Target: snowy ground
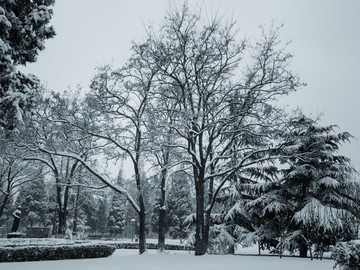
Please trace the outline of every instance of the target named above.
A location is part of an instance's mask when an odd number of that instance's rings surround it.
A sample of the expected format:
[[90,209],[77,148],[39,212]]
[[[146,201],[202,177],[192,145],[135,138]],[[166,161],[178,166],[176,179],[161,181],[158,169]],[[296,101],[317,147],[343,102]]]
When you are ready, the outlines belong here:
[[128,270],[190,270],[217,270],[221,269],[232,270],[238,270],[242,269],[247,270],[308,270],[331,270],[335,261],[327,259],[310,261],[310,259],[292,258],[288,257],[280,259],[278,256],[252,256],[230,255],[215,255],[195,256],[185,251],[175,251],[164,254],[157,254],[157,250],[149,250],[148,253],[140,256],[137,250],[129,250],[119,249],[111,256],[107,258],[75,260],[49,261],[12,263],[0,263],[0,270],[70,270],[74,269],[79,270],[96,270],[100,269],[113,270],[125,269]]
[[[264,256],[258,256],[258,249],[256,245],[248,248],[239,247],[235,253],[242,255],[215,255],[195,256],[187,251],[169,251],[165,254],[158,254],[156,250],[148,250],[147,254],[139,256],[137,250],[131,250],[119,249],[111,256],[107,258],[75,260],[49,261],[32,262],[10,263],[0,263],[0,270],[49,270],[70,270],[74,269],[79,270],[95,270],[102,268],[108,270],[116,269],[137,270],[164,270],[178,270],[202,270],[219,270],[223,269],[230,270],[234,269],[239,270],[280,270],[284,269],[289,270],[331,270],[335,262],[330,259],[318,260],[314,260],[291,257],[284,257],[281,259],[277,256],[268,256],[266,251],[261,252]],[[32,244],[45,245],[58,244],[64,244],[76,241],[70,241],[59,239],[0,239],[0,246],[13,245],[15,241],[17,246]],[[167,243],[178,244],[177,240],[167,240]],[[156,239],[150,239],[146,242],[156,242]],[[119,241],[130,242],[131,240],[124,239]]]

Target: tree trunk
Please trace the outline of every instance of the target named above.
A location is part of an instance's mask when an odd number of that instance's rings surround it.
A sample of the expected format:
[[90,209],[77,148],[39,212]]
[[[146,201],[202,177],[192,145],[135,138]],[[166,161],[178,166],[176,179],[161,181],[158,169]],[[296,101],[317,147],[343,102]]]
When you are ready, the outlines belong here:
[[11,178],[8,174],[8,178],[6,192],[3,199],[0,209],[0,217],[2,216],[6,205],[10,197],[11,187],[11,182],[12,184]]
[[52,233],[54,236],[57,232],[56,224],[57,218],[57,211],[55,208],[54,213],[52,219],[52,227],[53,225],[52,229]]
[[161,195],[159,209],[159,220],[158,243],[158,247],[157,247],[159,252],[163,252],[165,249],[165,244],[166,224],[166,219],[165,200],[165,196],[166,194],[165,189],[167,173],[167,171],[165,168],[162,170],[161,187]]
[[142,254],[146,252],[146,216],[144,200],[142,187],[141,182],[140,173],[138,164],[139,157],[137,157],[137,162],[134,163],[135,176],[137,188],[137,190],[139,194],[138,196],[139,204],[140,211],[138,212],[139,218],[139,254]]
[[3,214],[4,210],[9,198],[9,194],[7,193],[4,198],[0,207],[0,218]]
[[205,226],[205,222],[204,215],[205,214],[204,207],[204,186],[203,182],[199,178],[196,182],[196,224],[195,245],[195,255],[202,255],[206,254],[207,250],[208,242],[208,230]]
[[164,208],[163,207],[165,206],[161,206],[159,212],[159,223],[158,242],[158,247],[157,247],[160,252],[162,252],[166,249],[165,246],[165,236],[166,232],[165,228],[166,224],[166,212]]
[[304,258],[308,257],[307,256],[308,247],[306,243],[301,243],[300,248],[300,257]]
[[73,227],[73,235],[76,235],[77,231],[77,225],[78,209],[78,202],[80,194],[80,186],[77,186],[77,192],[75,200],[74,210]]
[[65,234],[66,228],[66,213],[63,209],[59,209],[59,215],[58,213],[59,223],[58,230],[58,234]]
[[146,220],[145,207],[143,197],[141,193],[139,196],[140,211],[139,214],[139,254],[141,254],[145,253],[147,248],[146,245]]

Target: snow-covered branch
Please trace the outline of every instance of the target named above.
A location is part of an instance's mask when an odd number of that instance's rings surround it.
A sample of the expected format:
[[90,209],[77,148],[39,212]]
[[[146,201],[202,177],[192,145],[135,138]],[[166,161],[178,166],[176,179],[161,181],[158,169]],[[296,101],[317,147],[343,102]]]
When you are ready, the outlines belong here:
[[134,199],[126,189],[112,183],[108,180],[104,178],[101,174],[94,169],[92,165],[85,161],[84,159],[77,155],[72,153],[61,152],[53,151],[42,148],[41,149],[41,150],[48,153],[48,154],[66,157],[72,158],[78,161],[91,173],[107,186],[119,193],[124,194],[131,205],[132,205],[136,212],[140,213],[140,208]]

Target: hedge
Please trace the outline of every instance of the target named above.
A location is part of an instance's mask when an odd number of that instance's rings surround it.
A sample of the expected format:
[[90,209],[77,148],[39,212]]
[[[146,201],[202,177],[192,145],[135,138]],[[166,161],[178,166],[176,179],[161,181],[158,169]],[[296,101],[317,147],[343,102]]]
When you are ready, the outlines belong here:
[[334,268],[335,268],[339,265],[340,269],[347,270],[360,270],[360,242],[358,239],[357,241],[343,242],[337,243],[332,254],[332,258],[335,260],[335,264]]
[[[139,243],[127,243],[111,242],[111,245],[113,245],[118,249],[139,249]],[[188,246],[172,244],[165,244],[165,250],[192,250],[195,248]],[[158,245],[157,243],[146,243],[147,249],[157,249]]]
[[47,246],[35,246],[17,247],[13,248],[9,247],[0,247],[0,262],[16,262],[29,261],[52,260],[77,259],[92,258],[107,257],[113,254],[116,248],[112,245],[96,244],[81,244],[77,245]]

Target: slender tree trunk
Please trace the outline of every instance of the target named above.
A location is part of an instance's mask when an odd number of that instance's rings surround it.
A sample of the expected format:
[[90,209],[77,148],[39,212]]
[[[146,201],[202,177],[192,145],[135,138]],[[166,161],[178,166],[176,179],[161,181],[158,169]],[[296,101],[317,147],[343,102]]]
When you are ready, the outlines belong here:
[[7,193],[4,197],[2,203],[0,207],[0,218],[3,214],[4,210],[9,198],[9,193]]
[[0,217],[2,216],[6,205],[10,197],[11,186],[11,182],[12,182],[10,177],[9,176],[8,174],[8,178],[6,192],[3,199],[2,203],[0,207]]
[[147,249],[146,244],[146,219],[145,206],[142,194],[140,194],[139,197],[140,210],[139,215],[139,254],[141,254],[145,253]]
[[56,198],[58,207],[58,223],[59,221],[58,228],[58,234],[64,234],[65,232],[65,214],[63,210],[63,206],[61,198],[61,189],[59,177],[57,174],[55,177],[56,178],[57,192]]
[[77,186],[77,192],[75,200],[74,210],[73,227],[73,235],[76,235],[77,231],[77,225],[78,209],[78,202],[80,194],[80,186]]
[[134,165],[135,175],[138,193],[139,193],[138,197],[140,210],[138,213],[139,217],[139,254],[143,254],[146,250],[146,217],[145,206],[142,187],[141,183],[139,167],[138,166],[138,158],[137,161]]
[[56,211],[57,213],[57,210],[55,208],[52,220],[52,226],[53,226],[52,230],[52,234],[55,235],[57,232],[56,227],[57,215]]

